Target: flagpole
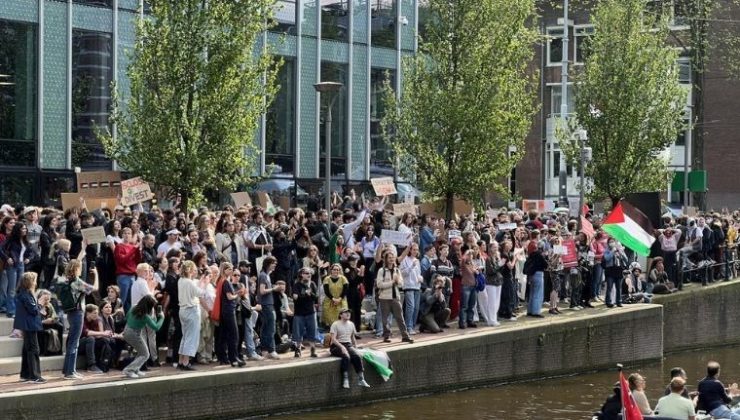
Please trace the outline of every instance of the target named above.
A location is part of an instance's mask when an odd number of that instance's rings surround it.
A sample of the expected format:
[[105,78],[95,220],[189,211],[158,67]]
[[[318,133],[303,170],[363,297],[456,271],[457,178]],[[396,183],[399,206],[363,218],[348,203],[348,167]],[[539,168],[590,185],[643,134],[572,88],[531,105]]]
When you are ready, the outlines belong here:
[[[620,375],[620,391],[622,382],[621,379],[623,369],[623,365],[619,363],[616,364],[618,372]],[[626,420],[626,411],[624,407],[624,404],[622,404],[622,412],[621,414],[622,420]],[[623,397],[620,392],[620,403],[623,401]]]

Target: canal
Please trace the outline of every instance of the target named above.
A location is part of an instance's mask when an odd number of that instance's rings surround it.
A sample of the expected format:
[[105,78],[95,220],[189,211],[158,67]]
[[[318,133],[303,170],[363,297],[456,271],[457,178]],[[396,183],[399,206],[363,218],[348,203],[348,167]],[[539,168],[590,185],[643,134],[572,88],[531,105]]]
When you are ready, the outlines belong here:
[[[567,420],[590,419],[592,414],[600,408],[607,396],[611,394],[612,386],[619,378],[615,369],[607,372],[594,372],[564,377],[546,378],[536,381],[465,390],[383,402],[354,407],[295,414],[281,417],[285,419],[294,418],[315,420],[364,419],[378,420],[433,419],[490,419]],[[668,355],[661,361],[625,369],[626,374],[639,371],[646,379],[648,396],[653,409],[669,380],[671,368],[679,366],[687,370],[689,391],[694,391],[699,380],[704,377],[707,361],[716,359],[722,366],[720,379],[727,385],[733,382],[740,382],[740,346],[732,347],[714,348]]]

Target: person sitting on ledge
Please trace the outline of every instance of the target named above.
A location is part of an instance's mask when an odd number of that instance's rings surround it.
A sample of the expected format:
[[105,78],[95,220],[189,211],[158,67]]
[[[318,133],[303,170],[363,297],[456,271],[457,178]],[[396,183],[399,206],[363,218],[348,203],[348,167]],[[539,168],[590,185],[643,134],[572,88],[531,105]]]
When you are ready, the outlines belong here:
[[330,355],[342,358],[340,367],[343,379],[343,389],[350,389],[349,378],[349,364],[352,364],[358,376],[358,386],[369,388],[369,384],[364,380],[364,371],[362,363],[362,359],[357,349],[356,341],[355,337],[356,333],[355,325],[350,321],[351,313],[350,309],[344,308],[339,312],[339,320],[333,322],[330,328],[331,341],[330,350]]

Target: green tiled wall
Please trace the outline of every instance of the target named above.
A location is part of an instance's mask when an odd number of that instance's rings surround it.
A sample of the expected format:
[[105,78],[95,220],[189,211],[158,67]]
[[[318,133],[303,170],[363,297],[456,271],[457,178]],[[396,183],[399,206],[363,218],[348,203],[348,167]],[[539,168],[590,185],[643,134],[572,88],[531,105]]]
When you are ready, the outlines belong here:
[[299,77],[300,101],[300,130],[298,134],[298,146],[300,150],[300,158],[299,177],[306,178],[312,178],[317,176],[316,158],[317,144],[316,124],[318,116],[316,99],[317,95],[312,85],[318,81],[317,59],[318,51],[318,43],[316,39],[305,36],[301,41],[302,52]]
[[51,169],[62,169],[66,167],[67,161],[67,129],[68,125],[67,114],[67,75],[68,59],[67,30],[67,4],[47,0],[45,4],[44,27],[44,67],[43,71],[44,83],[43,99],[44,103],[43,158],[43,167]]
[[317,37],[319,29],[318,26],[318,0],[298,0],[301,4],[298,6],[301,10],[300,15],[303,17],[300,21],[301,29],[302,36],[310,36]]
[[322,61],[328,61],[340,63],[348,63],[349,48],[349,44],[341,42],[330,40],[321,40],[321,55]]
[[351,143],[351,158],[350,179],[365,179],[366,162],[367,158],[366,151],[366,144],[368,140],[366,131],[368,114],[368,81],[369,75],[367,70],[368,58],[368,46],[356,44],[353,47],[353,56],[352,79],[353,83],[352,102],[352,132],[350,133]]
[[73,27],[76,29],[81,29],[102,32],[112,32],[112,24],[113,20],[112,15],[113,14],[111,9],[74,4],[73,7]]
[[416,18],[414,0],[400,0],[401,10],[401,16],[405,16],[408,21],[408,25],[401,25],[401,50],[409,50],[413,51],[415,42],[415,36]]
[[396,69],[396,50],[389,49],[385,48],[371,48],[371,67],[378,67],[392,69]]
[[271,32],[267,32],[267,40],[268,44],[273,50],[274,54],[282,56],[290,56],[295,57],[297,54],[297,37],[293,35],[288,35]]
[[354,0],[352,3],[353,33],[353,42],[355,43],[368,44],[369,40],[368,33],[368,0]]
[[118,5],[119,9],[139,10],[138,9],[140,4],[139,0],[119,0]]
[[27,22],[38,22],[38,3],[34,0],[0,0],[0,18],[4,19]]
[[122,105],[125,105],[129,97],[129,92],[130,84],[127,73],[128,66],[130,62],[130,57],[133,51],[135,45],[136,29],[136,23],[138,19],[138,14],[121,11],[118,12],[118,37],[117,52],[118,56],[117,71],[117,86],[121,96]]

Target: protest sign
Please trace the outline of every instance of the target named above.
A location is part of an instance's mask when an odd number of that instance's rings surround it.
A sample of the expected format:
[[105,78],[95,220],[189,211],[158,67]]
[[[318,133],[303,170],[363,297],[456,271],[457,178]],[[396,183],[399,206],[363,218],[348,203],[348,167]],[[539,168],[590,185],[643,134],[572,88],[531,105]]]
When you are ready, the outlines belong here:
[[383,229],[381,232],[381,236],[380,238],[382,243],[387,243],[405,247],[409,245],[412,239],[413,233],[409,232],[407,233],[391,230]]
[[502,224],[498,224],[497,227],[499,231],[514,230],[517,228],[517,224],[515,223],[500,223]]
[[118,171],[93,171],[89,172],[81,172],[77,174],[77,192],[85,198],[100,198],[117,197],[121,192],[121,173]]
[[553,253],[553,254],[558,255],[563,255],[567,254],[567,249],[565,246],[561,245],[555,245],[552,247]]
[[374,178],[370,180],[375,192],[376,196],[385,196],[389,195],[398,194],[392,177],[384,177],[382,178]]
[[413,215],[417,215],[417,206],[413,204],[405,203],[398,204],[393,204],[393,213],[398,216],[400,216],[406,213],[410,213]]
[[129,206],[150,200],[155,197],[150,188],[149,184],[139,177],[121,181],[121,205],[125,206]]
[[270,197],[267,193],[262,191],[257,192],[259,202],[261,207],[268,213],[273,214],[276,210],[274,205]]
[[404,195],[404,203],[406,203],[413,204],[415,199],[413,194],[408,193]]
[[89,245],[90,244],[104,243],[106,239],[105,231],[103,226],[98,226],[96,227],[82,229],[81,232],[83,239],[85,239]]
[[578,266],[578,257],[575,242],[573,239],[562,241],[562,245],[566,250],[565,254],[562,254],[561,260],[563,264],[564,268],[572,268]]
[[457,238],[462,238],[461,231],[459,230],[448,230],[448,239]]
[[522,204],[521,209],[526,212],[526,211],[535,210],[541,213],[545,212],[549,212],[553,211],[555,207],[554,202],[547,200],[522,200]]
[[243,207],[251,205],[251,198],[247,192],[236,192],[231,194],[232,199],[237,209]]

